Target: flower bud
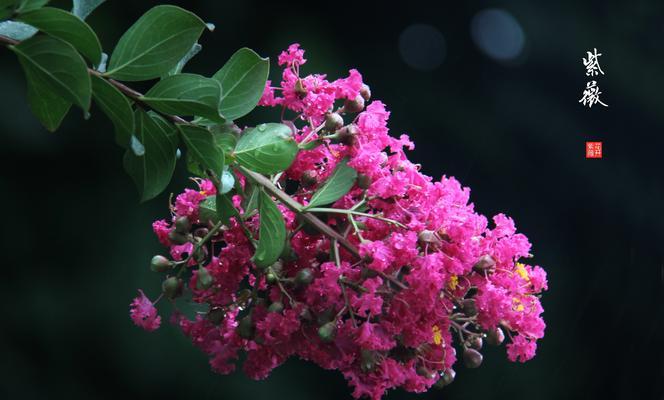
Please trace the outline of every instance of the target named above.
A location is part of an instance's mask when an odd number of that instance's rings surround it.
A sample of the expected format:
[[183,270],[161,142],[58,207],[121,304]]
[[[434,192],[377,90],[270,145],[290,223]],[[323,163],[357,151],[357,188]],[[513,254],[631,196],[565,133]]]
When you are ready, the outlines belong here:
[[434,231],[428,230],[423,230],[418,234],[418,238],[419,242],[423,244],[427,244],[440,245],[441,243]]
[[504,341],[505,337],[503,330],[499,327],[497,327],[489,330],[487,336],[487,342],[491,345],[496,346],[500,345]]
[[176,277],[170,277],[162,282],[162,290],[165,296],[170,299],[174,299],[178,297],[182,294],[183,288],[183,284],[184,286],[183,280]]
[[478,311],[475,299],[464,299],[461,303],[463,312],[466,316],[470,317],[474,316],[478,314]]
[[207,313],[207,318],[211,323],[215,325],[219,325],[223,320],[225,316],[225,311],[220,307],[214,307]]
[[469,340],[469,345],[476,350],[481,350],[481,349],[483,346],[483,340],[481,337],[477,336]]
[[466,348],[463,353],[463,359],[464,363],[467,368],[476,368],[480,366],[482,362],[483,358],[482,354],[476,350],[471,348]]
[[283,311],[284,307],[283,303],[278,301],[277,302],[273,302],[268,308],[268,312],[280,313]]
[[489,270],[495,267],[496,263],[494,259],[489,255],[485,255],[481,257],[480,258],[473,267],[473,269],[477,272],[481,272]]
[[308,307],[304,306],[306,307],[302,307],[300,311],[298,316],[299,318],[300,319],[304,321],[310,322],[313,320],[313,316],[311,313],[311,312]]
[[252,320],[251,315],[247,315],[240,320],[236,329],[236,333],[242,338],[246,339],[250,339],[253,337],[255,329],[253,325],[253,321]]
[[300,180],[301,184],[304,188],[308,188],[314,186],[317,182],[317,176],[316,172],[309,170],[308,170],[303,173],[301,178]]
[[364,174],[359,174],[357,178],[357,183],[358,187],[364,190],[368,189],[370,186],[372,182],[370,177]]
[[193,234],[195,238],[202,238],[206,236],[209,232],[209,229],[204,227],[202,227],[197,229],[196,229]]
[[196,285],[198,290],[204,290],[208,289],[213,285],[214,279],[207,269],[207,268],[203,267],[199,267],[197,271],[197,281]]
[[313,280],[314,278],[312,270],[309,268],[305,268],[299,271],[298,271],[295,277],[295,284],[298,286],[306,286],[310,284]]
[[352,100],[346,100],[344,106],[344,110],[345,112],[356,113],[361,112],[364,108],[365,102],[364,98],[360,95],[358,95]]
[[335,336],[336,330],[336,321],[331,321],[321,326],[318,330],[318,335],[321,340],[326,343],[333,341]]
[[156,255],[152,258],[150,267],[152,271],[157,272],[163,272],[167,271],[171,269],[173,265],[166,257],[160,255]]
[[176,218],[175,225],[175,231],[181,234],[188,234],[192,227],[192,225],[188,217],[184,216],[183,216]]
[[327,113],[325,118],[324,129],[329,132],[334,132],[338,129],[342,127],[344,123],[343,119],[338,113],[334,112],[335,113]]
[[297,95],[301,98],[305,97],[307,94],[307,90],[303,83],[301,79],[298,79],[295,84],[294,86],[294,90]]
[[356,137],[360,132],[358,126],[351,124],[338,130],[336,134],[337,134],[340,143],[342,143],[346,145],[351,146],[355,143]]
[[434,385],[435,387],[439,389],[450,384],[454,381],[456,373],[453,369],[449,369],[442,374],[440,379]]
[[370,100],[371,96],[371,92],[370,88],[367,84],[363,84],[362,87],[359,92],[361,97],[363,98],[365,102],[368,102]]
[[365,349],[361,349],[361,363],[360,365],[363,372],[367,373],[373,371],[377,365],[375,352]]
[[434,379],[437,375],[435,371],[431,371],[431,370],[422,365],[419,365],[416,370],[416,373],[421,376],[427,379]]
[[177,245],[181,245],[186,243],[190,241],[189,240],[186,235],[184,235],[180,233],[175,230],[171,230],[168,234],[168,237],[170,241]]
[[266,282],[269,284],[274,284],[277,282],[278,278],[276,274],[273,272],[271,271],[266,274]]

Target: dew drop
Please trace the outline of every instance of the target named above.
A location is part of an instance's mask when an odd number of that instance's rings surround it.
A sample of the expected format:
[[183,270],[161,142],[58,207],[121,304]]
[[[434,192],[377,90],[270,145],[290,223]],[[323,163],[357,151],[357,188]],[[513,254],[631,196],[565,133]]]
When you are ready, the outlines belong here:
[[257,129],[261,132],[265,131],[266,127],[266,124],[261,124],[259,125],[258,125]]

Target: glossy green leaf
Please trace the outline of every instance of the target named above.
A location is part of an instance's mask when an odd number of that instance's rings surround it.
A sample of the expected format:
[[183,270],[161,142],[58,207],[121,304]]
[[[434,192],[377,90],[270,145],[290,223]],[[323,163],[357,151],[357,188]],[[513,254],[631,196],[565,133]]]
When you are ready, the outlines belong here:
[[54,132],[59,127],[62,121],[71,107],[71,103],[52,91],[49,84],[41,81],[42,76],[36,68],[30,64],[26,64],[24,67],[28,84],[28,102],[33,113],[48,131]]
[[314,194],[306,208],[312,208],[333,203],[346,194],[356,182],[357,174],[356,170],[347,165],[348,159],[344,159],[339,162],[331,176],[327,180]]
[[234,206],[230,196],[226,194],[216,194],[216,206],[217,218],[222,221],[226,225],[230,225],[230,217],[240,218],[239,212]]
[[236,145],[238,140],[237,133],[237,128],[234,124],[230,123],[223,124],[215,124],[208,127],[214,136],[215,142],[218,146],[220,146],[225,153],[231,153],[234,149]]
[[268,267],[277,261],[283,250],[286,238],[286,229],[284,220],[280,211],[272,199],[262,189],[259,194],[259,210],[260,218],[259,241],[254,255],[251,260],[259,267]]
[[238,163],[254,171],[265,174],[273,174],[287,169],[293,161],[297,153],[298,149],[290,128],[284,124],[272,123],[267,123],[245,130],[238,141],[233,154]]
[[131,138],[134,132],[134,113],[131,105],[128,99],[116,88],[103,78],[92,75],[92,86],[93,98],[97,104],[113,123],[116,131],[116,142],[127,149],[131,144]]
[[98,6],[105,2],[105,0],[73,0],[73,4],[72,13],[78,17],[83,20],[87,18]]
[[239,213],[235,208],[229,195],[221,194],[216,194],[218,195],[206,197],[199,205],[199,218],[203,224],[209,221],[216,223],[221,220],[224,225],[229,225],[231,217],[239,218]]
[[216,196],[209,196],[199,203],[199,219],[202,224],[205,224],[209,222],[215,223],[219,221],[217,214],[216,205]]
[[260,189],[257,185],[252,185],[248,191],[249,195],[246,199],[245,204],[243,204],[243,207],[245,215],[250,213],[258,209],[258,202]]
[[196,55],[202,50],[202,46],[198,43],[195,43],[192,47],[178,63],[161,78],[174,75],[181,73],[185,65]]
[[227,120],[233,120],[248,114],[256,105],[261,97],[264,90],[269,71],[269,58],[262,58],[252,50],[247,48],[242,48],[236,52],[218,72],[213,75],[213,79],[219,80],[223,89],[220,106],[220,112]]
[[54,93],[87,111],[90,105],[91,93],[91,82],[85,62],[71,45],[58,39],[47,36],[37,35],[11,48],[18,56],[24,70],[31,68],[31,75],[37,76],[40,85],[45,85]]
[[16,19],[35,27],[49,35],[67,42],[76,48],[78,51],[95,65],[99,64],[102,52],[101,45],[94,31],[83,20],[68,12],[60,9],[49,7],[45,7],[19,15]]
[[147,113],[139,108],[135,113],[136,133],[137,139],[143,144],[145,151],[144,156],[136,156],[132,150],[127,150],[124,157],[124,167],[134,181],[138,189],[141,201],[145,201],[154,198],[166,188],[170,181],[176,164],[177,136],[177,129],[155,113]]
[[46,5],[49,1],[50,0],[21,0],[17,3],[19,3],[17,10],[18,13],[23,13],[35,10],[41,8]]
[[38,31],[37,29],[29,25],[20,22],[12,21],[4,21],[0,23],[0,35],[19,41],[23,41],[35,35]]
[[221,87],[217,81],[195,74],[179,74],[165,78],[154,85],[141,99],[157,111],[167,114],[186,116],[198,115],[219,121],[223,121],[218,112],[218,106],[221,93]]
[[160,5],[151,9],[142,16],[120,39],[110,58],[107,75],[117,79],[128,81],[146,80],[161,77],[177,64],[190,50],[197,41],[206,25],[202,20],[193,13],[171,5]]
[[187,147],[189,153],[193,155],[194,159],[206,169],[212,170],[220,180],[224,164],[224,153],[219,146],[216,145],[213,134],[205,128],[193,125],[179,124],[178,127],[181,133],[183,140]]

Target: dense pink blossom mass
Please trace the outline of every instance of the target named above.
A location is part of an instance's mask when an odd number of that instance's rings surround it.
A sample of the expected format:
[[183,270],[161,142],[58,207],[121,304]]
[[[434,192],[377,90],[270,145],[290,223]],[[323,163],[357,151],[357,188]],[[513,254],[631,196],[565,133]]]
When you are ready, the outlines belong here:
[[[268,82],[259,105],[283,109],[298,143],[319,140],[324,144],[301,152],[280,179],[298,183],[291,196],[304,205],[344,158],[359,175],[353,189],[329,207],[348,210],[354,208],[370,215],[322,214],[331,228],[346,230],[348,240],[359,249],[361,259],[340,246],[337,259],[331,255],[331,239],[314,231],[302,228],[296,214],[280,205],[289,233],[290,253],[267,272],[251,262],[255,250],[244,229],[258,237],[259,215],[247,216],[244,228],[235,218],[214,237],[203,261],[191,259],[188,269],[194,270],[200,261],[212,278],[212,285],[196,285],[200,275],[193,273],[185,284],[193,294],[192,301],[207,307],[194,318],[176,310],[171,320],[209,357],[212,370],[226,375],[234,370],[242,352],[247,356],[242,368],[250,378],[263,379],[292,355],[325,368],[339,370],[348,381],[356,398],[380,399],[388,389],[397,388],[412,392],[424,392],[435,384],[444,385],[453,379],[458,358],[470,368],[480,365],[482,341],[499,345],[505,338],[508,359],[523,362],[532,358],[545,329],[539,293],[547,288],[546,272],[538,266],[529,264],[531,245],[526,236],[517,232],[513,219],[499,213],[489,221],[469,201],[470,190],[451,176],[434,180],[408,159],[405,151],[414,147],[408,136],[391,137],[388,133],[389,111],[381,101],[373,100],[358,71],[350,70],[347,77],[329,81],[325,75],[301,75],[305,52],[294,43],[277,58],[283,70],[280,86]],[[171,210],[171,219],[156,221],[152,226],[160,242],[168,247],[172,260],[181,260],[194,250],[191,242],[181,243],[174,240],[175,221],[185,215],[193,225],[192,230],[210,228],[200,217],[199,204],[217,191],[208,180],[196,180],[198,186],[177,196]],[[160,321],[151,303],[142,293],[132,304],[131,318],[147,330],[157,329]],[[242,198],[236,194],[232,200],[242,213]],[[239,172],[234,171],[243,186],[247,182]]]

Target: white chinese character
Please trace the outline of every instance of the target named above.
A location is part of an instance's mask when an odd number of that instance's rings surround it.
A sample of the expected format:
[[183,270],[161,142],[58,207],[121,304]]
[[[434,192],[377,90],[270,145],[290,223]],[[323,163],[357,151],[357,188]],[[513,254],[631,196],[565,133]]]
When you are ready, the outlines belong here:
[[608,105],[604,103],[600,100],[599,96],[602,92],[600,91],[596,81],[592,80],[594,81],[587,82],[586,88],[583,92],[583,97],[578,101],[585,106],[587,105],[591,109],[592,105],[598,103],[608,108]]
[[594,52],[587,51],[588,58],[582,58],[584,66],[586,67],[586,76],[593,76],[601,74],[604,75],[604,73],[600,66],[598,61],[598,57],[602,55],[601,53],[597,53],[597,49],[594,47]]

